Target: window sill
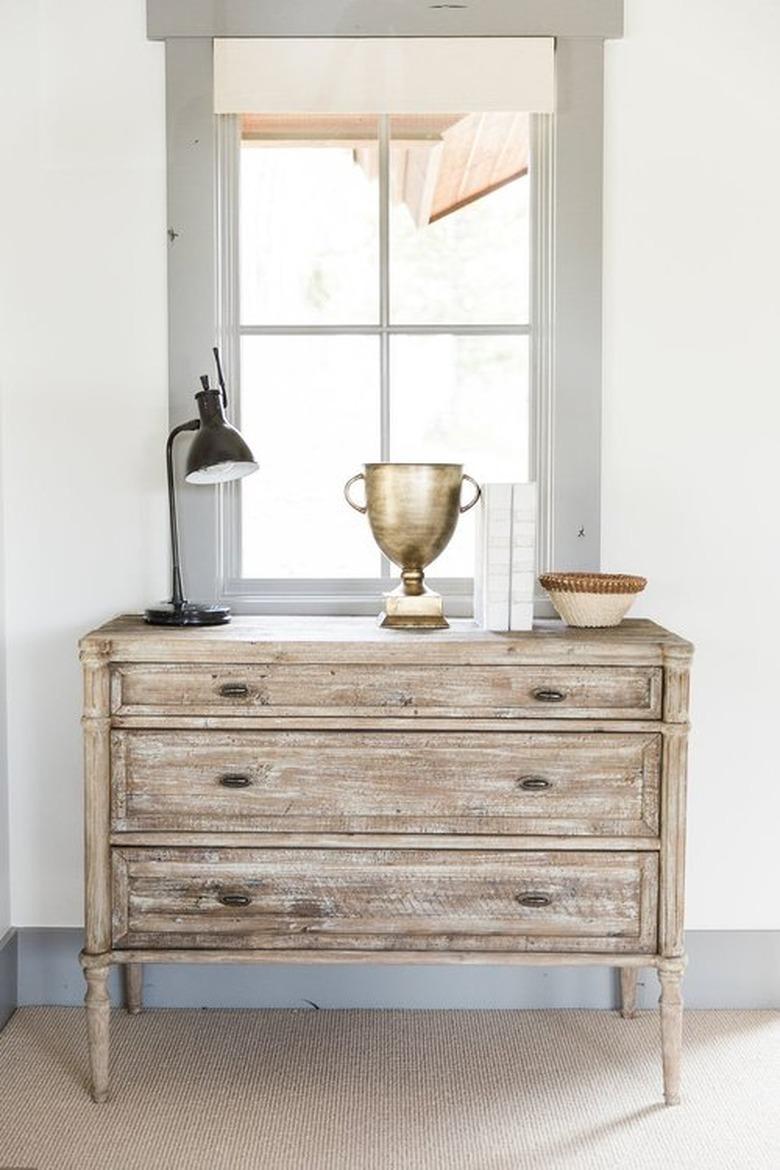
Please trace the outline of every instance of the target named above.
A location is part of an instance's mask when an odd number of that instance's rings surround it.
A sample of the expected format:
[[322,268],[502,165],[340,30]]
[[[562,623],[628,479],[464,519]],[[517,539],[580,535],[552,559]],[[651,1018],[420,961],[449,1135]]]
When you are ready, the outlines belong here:
[[[381,608],[383,594],[397,588],[398,578],[370,580],[269,580],[233,579],[226,582],[218,600],[230,606],[234,613],[244,614],[374,616]],[[470,578],[442,580],[432,579],[428,582],[431,588],[442,594],[447,612],[449,616],[468,618],[473,616],[473,583]]]
[[[395,588],[399,582],[394,579],[325,581],[305,580],[260,580],[237,579],[226,582],[218,600],[230,606],[234,613],[250,615],[349,616],[376,616],[381,608],[383,594]],[[443,595],[446,615],[455,618],[473,618],[473,582],[470,578],[438,580],[432,577],[428,585]],[[535,599],[534,618],[557,617],[546,595],[540,592]]]

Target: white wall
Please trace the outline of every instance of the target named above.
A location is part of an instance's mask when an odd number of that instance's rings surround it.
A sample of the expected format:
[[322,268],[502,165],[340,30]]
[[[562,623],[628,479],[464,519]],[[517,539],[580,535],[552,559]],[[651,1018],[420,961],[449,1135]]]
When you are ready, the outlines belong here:
[[[780,795],[773,750],[778,636],[767,613],[778,588],[777,448],[780,155],[778,147],[780,12],[773,0],[626,0],[627,38],[608,48],[606,200],[606,347],[604,553],[607,566],[645,572],[651,584],[639,608],[696,640],[688,922],[696,928],[767,928],[780,926],[767,858],[774,859]],[[13,913],[17,925],[67,925],[81,921],[81,777],[76,637],[117,610],[135,608],[165,592],[165,544],[162,445],[166,429],[162,48],[145,42],[143,0],[0,0],[0,158],[0,374],[3,396]]]
[[[3,528],[3,492],[2,441],[1,429],[2,419],[0,414],[0,941],[12,923],[11,906],[9,803],[7,757],[6,661],[5,594],[5,580],[4,557],[5,544]],[[3,394],[3,379],[0,373],[0,402]]]
[[162,45],[146,43],[143,0],[0,0],[0,363],[6,557],[7,670],[13,918],[16,925],[77,924],[82,920],[80,682],[76,643],[82,633],[119,610],[137,608],[165,593],[164,443],[167,431],[164,164],[164,73]]
[[609,46],[607,74],[604,567],[643,572],[651,583],[637,612],[655,616],[695,641],[687,922],[695,928],[778,928],[780,778],[776,748],[780,643],[775,607],[780,593],[780,130],[780,8],[775,0],[626,0],[626,38]]

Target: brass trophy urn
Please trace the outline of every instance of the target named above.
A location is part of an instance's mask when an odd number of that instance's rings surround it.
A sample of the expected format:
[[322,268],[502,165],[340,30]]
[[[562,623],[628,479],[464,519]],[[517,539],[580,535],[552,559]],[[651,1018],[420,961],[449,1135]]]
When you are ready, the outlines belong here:
[[[357,511],[367,514],[374,538],[386,557],[401,568],[401,584],[392,592],[385,595],[385,609],[378,622],[382,627],[412,629],[448,629],[441,596],[427,587],[424,581],[424,569],[442,553],[451,539],[460,514],[476,505],[481,493],[479,486],[473,478],[465,474],[461,464],[366,463],[364,464],[364,471],[350,478],[343,489],[347,502]],[[366,505],[357,504],[350,496],[350,486],[362,479],[365,485]],[[468,480],[475,488],[474,497],[465,506],[460,503],[462,480]]]

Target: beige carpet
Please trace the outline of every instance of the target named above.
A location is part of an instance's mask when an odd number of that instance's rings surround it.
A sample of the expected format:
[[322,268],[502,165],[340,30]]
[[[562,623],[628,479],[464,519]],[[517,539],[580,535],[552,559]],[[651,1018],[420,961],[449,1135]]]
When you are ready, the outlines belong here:
[[685,1026],[684,1105],[666,1110],[660,1103],[659,1049],[655,1012],[630,1021],[602,1012],[306,1011],[151,1011],[137,1018],[113,1013],[113,1100],[105,1106],[93,1106],[85,1094],[86,1052],[82,1011],[75,1008],[31,1008],[18,1011],[0,1037],[0,1166],[55,1170],[255,1170],[580,1170],[779,1170],[780,1012],[688,1012]]

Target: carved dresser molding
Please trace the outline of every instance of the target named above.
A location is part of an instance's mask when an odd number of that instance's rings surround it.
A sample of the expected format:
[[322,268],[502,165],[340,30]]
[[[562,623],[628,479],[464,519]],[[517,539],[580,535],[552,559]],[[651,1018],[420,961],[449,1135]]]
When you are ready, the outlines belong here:
[[620,968],[623,1016],[634,1013],[637,971],[644,966],[658,970],[665,1100],[679,1101],[687,717],[691,644],[648,621],[627,621],[614,630],[573,630],[551,621],[524,633],[489,633],[463,621],[434,634],[382,630],[362,618],[239,618],[222,628],[167,630],[125,615],[83,638],[86,799],[86,998],[93,1097],[105,1102],[109,1089],[109,968],[125,966],[128,1010],[140,1012],[145,962],[285,962],[597,964]]

